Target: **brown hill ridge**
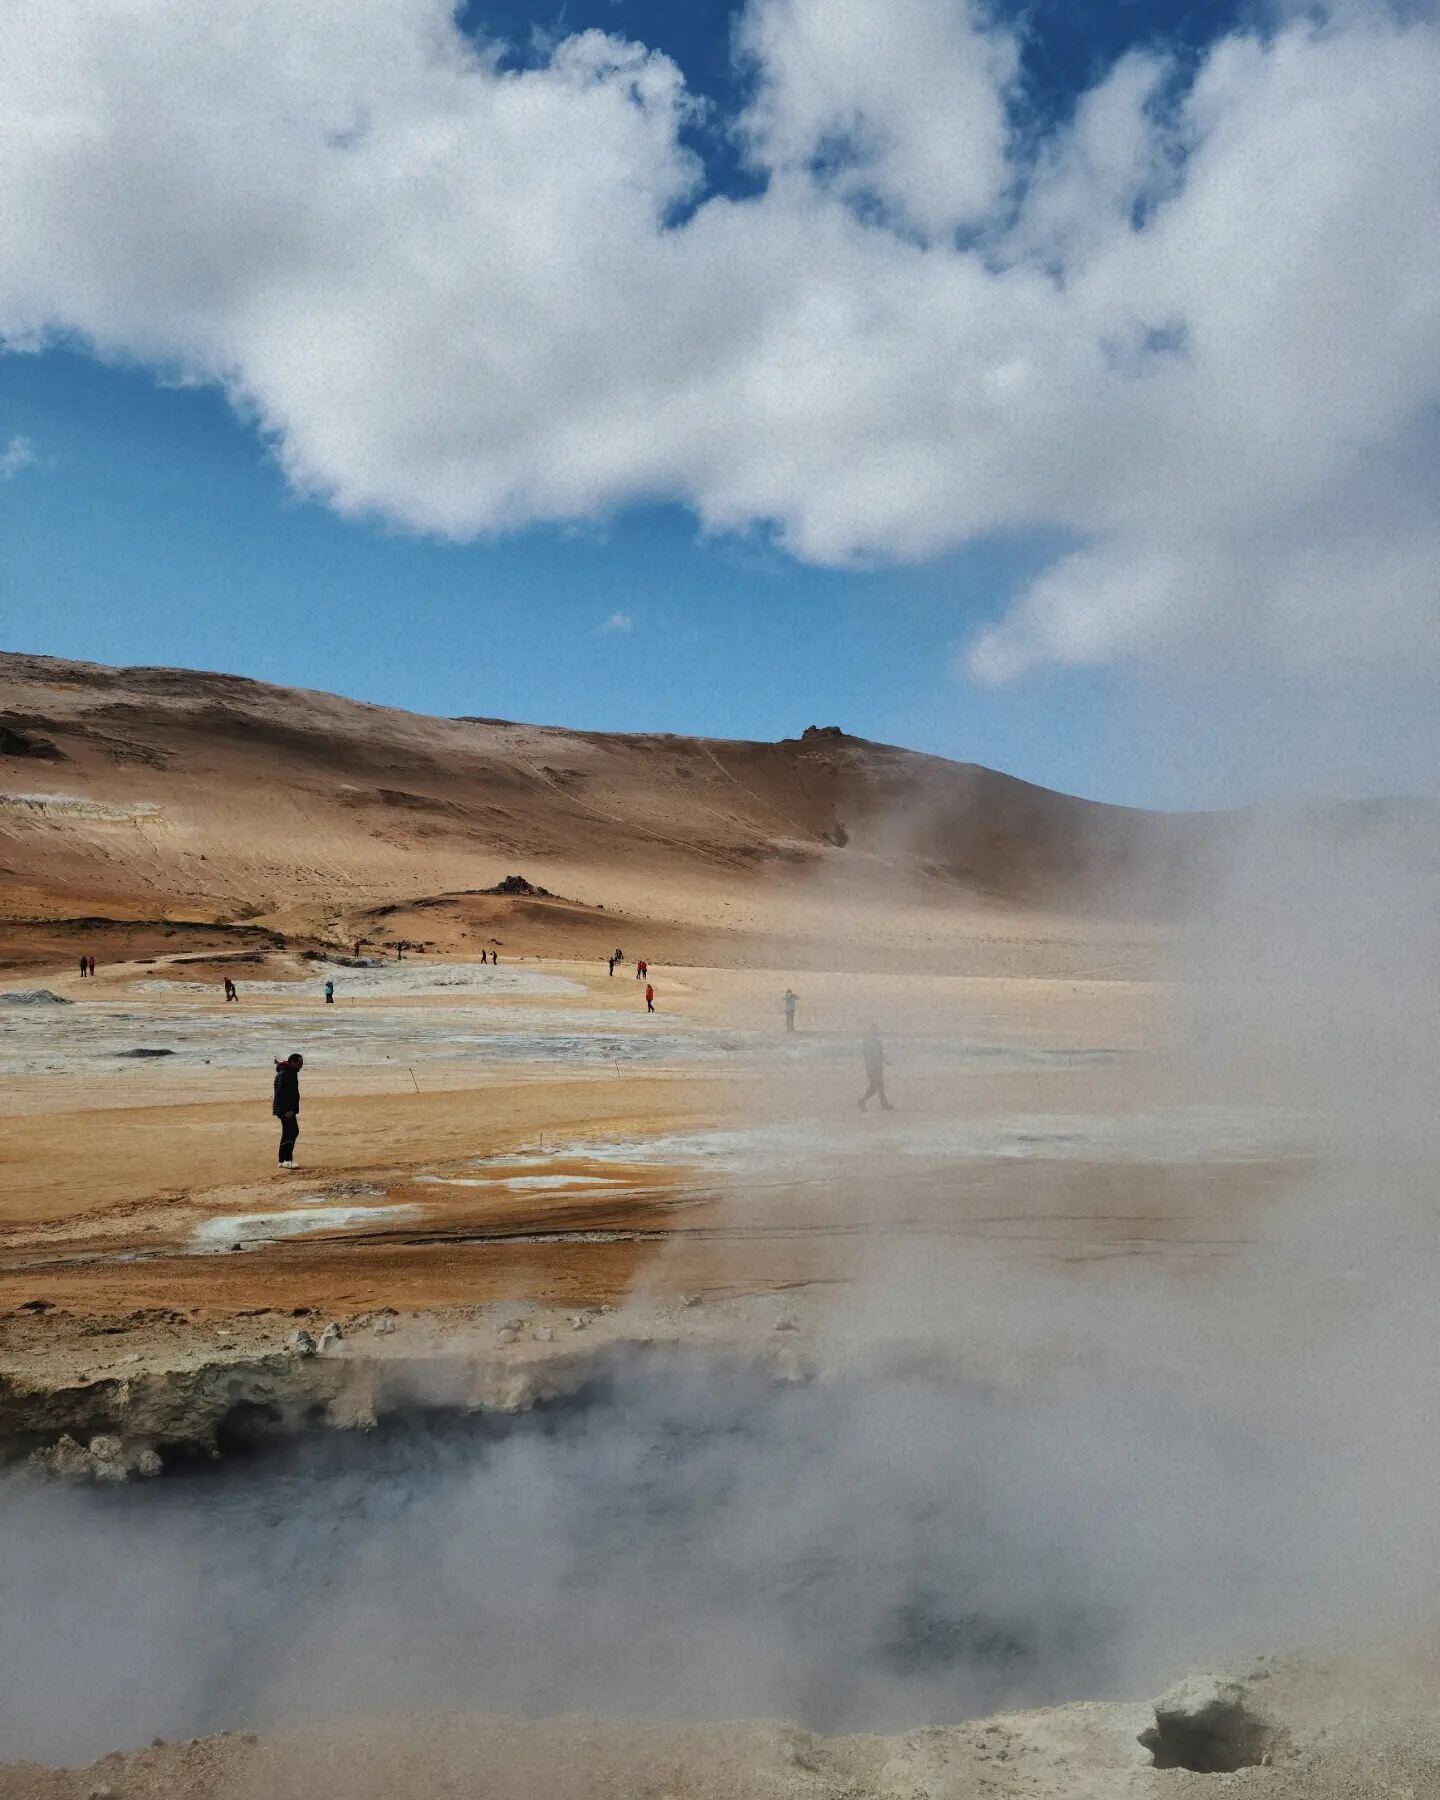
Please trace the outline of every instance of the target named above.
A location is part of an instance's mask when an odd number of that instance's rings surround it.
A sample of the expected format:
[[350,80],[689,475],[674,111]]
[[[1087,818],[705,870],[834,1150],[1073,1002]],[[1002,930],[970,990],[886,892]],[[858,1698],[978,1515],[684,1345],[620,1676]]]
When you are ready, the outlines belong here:
[[[1153,917],[1168,910],[1205,829],[1199,820],[1087,803],[994,772],[815,727],[777,743],[593,732],[475,718],[437,718],[223,674],[97,665],[15,654],[0,656],[0,902],[12,946],[76,915],[112,919],[131,955],[139,923],[262,929],[316,942],[403,937],[461,950],[467,935],[538,953],[599,955],[624,919],[670,960],[845,957],[902,957],[919,942],[996,931],[1007,916],[1107,919]],[[520,868],[534,893],[504,891],[503,873]]]

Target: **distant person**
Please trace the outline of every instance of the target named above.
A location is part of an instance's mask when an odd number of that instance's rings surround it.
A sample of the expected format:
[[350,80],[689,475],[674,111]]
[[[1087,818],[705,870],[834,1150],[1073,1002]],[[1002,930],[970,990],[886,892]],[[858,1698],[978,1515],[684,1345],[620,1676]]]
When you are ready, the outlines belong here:
[[492,967],[498,967],[498,952],[492,949],[490,953],[490,961]]
[[404,952],[405,944],[403,940],[396,943],[396,958],[397,962],[402,961]]
[[278,1161],[281,1168],[294,1168],[294,1149],[299,1133],[298,1113],[300,1108],[299,1073],[303,1065],[303,1057],[298,1053],[292,1053],[285,1061],[276,1061],[272,1113],[281,1123]]
[[232,978],[226,976],[224,980],[224,994],[226,1003],[238,1000],[238,991]]
[[[616,960],[613,954],[607,960],[607,965],[609,976],[613,978]],[[82,974],[83,972],[83,963],[82,965]]]
[[86,956],[82,956],[79,960],[80,976],[85,979],[88,974],[88,964]]
[[355,940],[354,947],[354,955],[357,959],[361,956],[362,945],[365,940]]
[[95,959],[92,954],[88,959],[88,970],[90,978],[94,979],[96,971],[96,966]]
[[645,997],[647,1013],[654,1013],[655,1009],[654,1003],[655,991],[652,985],[647,982],[645,989]]
[[878,1095],[883,1110],[893,1110],[884,1087],[884,1070],[888,1062],[877,1025],[872,1022],[868,1027],[862,1039],[862,1055],[869,1084],[865,1093],[859,1101],[859,1110],[865,1110],[870,1099]]
[[795,1029],[795,1021],[798,996],[792,989],[787,988],[783,999],[786,1030],[793,1033]]
[[324,996],[326,1004],[334,1004],[334,983],[333,979],[327,979],[324,985]]

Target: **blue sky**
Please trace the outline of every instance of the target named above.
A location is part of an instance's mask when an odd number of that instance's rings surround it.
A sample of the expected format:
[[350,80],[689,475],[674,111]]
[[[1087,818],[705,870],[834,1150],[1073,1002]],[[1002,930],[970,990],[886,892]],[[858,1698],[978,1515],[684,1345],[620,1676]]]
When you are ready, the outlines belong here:
[[[1039,544],[976,549],[919,569],[856,573],[809,568],[755,541],[705,538],[681,508],[637,508],[603,527],[542,527],[460,546],[347,521],[293,496],[263,446],[214,390],[162,388],[145,372],[107,368],[77,353],[53,352],[1,361],[7,420],[37,447],[38,464],[0,486],[0,599],[9,647],[81,659],[216,669],[441,714],[479,714],[597,729],[669,731],[770,739],[833,721],[858,734],[1002,767],[1048,785],[1110,793],[1123,785],[1129,748],[1113,721],[1118,683],[1106,675],[1051,674],[1002,692],[959,685],[948,664],[965,620],[987,616],[1043,555]],[[628,631],[606,628],[617,613],[631,621]]]
[[[1133,804],[1208,804],[1266,786],[1216,757],[1199,714],[1177,752],[1166,693],[1123,658],[1084,668],[1042,662],[1009,686],[984,687],[959,672],[959,647],[997,620],[1068,541],[1057,532],[1016,530],[974,540],[963,551],[857,569],[819,567],[773,549],[763,528],[707,536],[683,505],[621,506],[598,524],[538,524],[458,543],[340,516],[289,488],[264,438],[210,386],[168,386],[146,367],[99,361],[58,333],[40,353],[0,355],[0,441],[27,440],[34,461],[0,484],[0,615],[6,647],[105,661],[215,668],[441,714],[476,713],[596,728],[775,738],[816,722],[996,767],[1053,787]],[[721,124],[744,99],[730,54],[730,9],[662,0],[570,0],[563,9],[484,0],[461,15],[465,27],[510,40],[517,65],[544,60],[550,36],[598,25],[669,54],[716,112],[686,126],[686,141],[706,160],[706,191],[747,195],[757,188]],[[1152,0],[1041,0],[1024,13],[1016,118],[1039,134],[1066,122],[1078,96],[1130,48],[1160,46],[1187,67],[1209,40],[1236,24],[1237,9]]]

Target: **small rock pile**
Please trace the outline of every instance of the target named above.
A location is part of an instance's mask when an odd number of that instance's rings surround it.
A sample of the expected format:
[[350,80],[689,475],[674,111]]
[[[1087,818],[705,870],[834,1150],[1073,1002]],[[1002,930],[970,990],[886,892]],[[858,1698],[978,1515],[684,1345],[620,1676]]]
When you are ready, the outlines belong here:
[[162,1460],[151,1446],[127,1446],[119,1436],[104,1433],[91,1438],[87,1448],[67,1433],[49,1447],[32,1452],[27,1465],[33,1473],[73,1482],[123,1483],[136,1478],[152,1478],[162,1473]]
[[521,874],[513,874],[506,877],[491,887],[480,890],[482,894],[495,896],[554,897],[547,889],[531,882]]

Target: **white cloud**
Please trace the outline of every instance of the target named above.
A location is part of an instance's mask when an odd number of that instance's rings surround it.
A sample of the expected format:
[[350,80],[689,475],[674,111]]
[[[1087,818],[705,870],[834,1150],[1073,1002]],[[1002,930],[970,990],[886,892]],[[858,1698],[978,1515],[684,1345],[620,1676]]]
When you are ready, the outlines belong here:
[[628,633],[633,630],[634,622],[631,615],[622,611],[616,611],[607,618],[598,629],[603,633]]
[[28,437],[15,435],[0,450],[0,481],[7,481],[35,465],[38,459],[32,442]]
[[11,1],[0,13],[0,335],[28,346],[62,332],[174,376],[218,382],[269,437],[293,484],[341,511],[457,538],[545,520],[591,519],[641,497],[682,501],[712,530],[767,525],[792,555],[825,563],[927,557],[984,534],[1048,527],[1075,543],[970,650],[978,678],[1008,679],[1039,663],[1172,655],[1237,644],[1276,658],[1437,659],[1436,416],[1440,395],[1440,25],[1370,9],[1217,44],[1178,106],[1164,60],[1130,57],[1084,99],[1071,128],[1022,153],[1005,127],[1016,46],[959,0],[751,0],[737,37],[758,70],[754,101],[736,128],[771,182],[759,198],[705,197],[679,132],[692,104],[670,60],[596,31],[560,41],[543,66],[512,72],[461,39],[442,0],[258,0],[223,15],[176,0]]
[[1018,51],[1013,35],[988,26],[966,0],[754,0],[738,23],[737,40],[742,54],[757,70],[757,93],[740,126],[758,165],[784,175],[817,176],[824,189],[846,198],[874,199],[927,235],[937,235],[985,215],[1009,184],[1005,91],[1014,77]]

